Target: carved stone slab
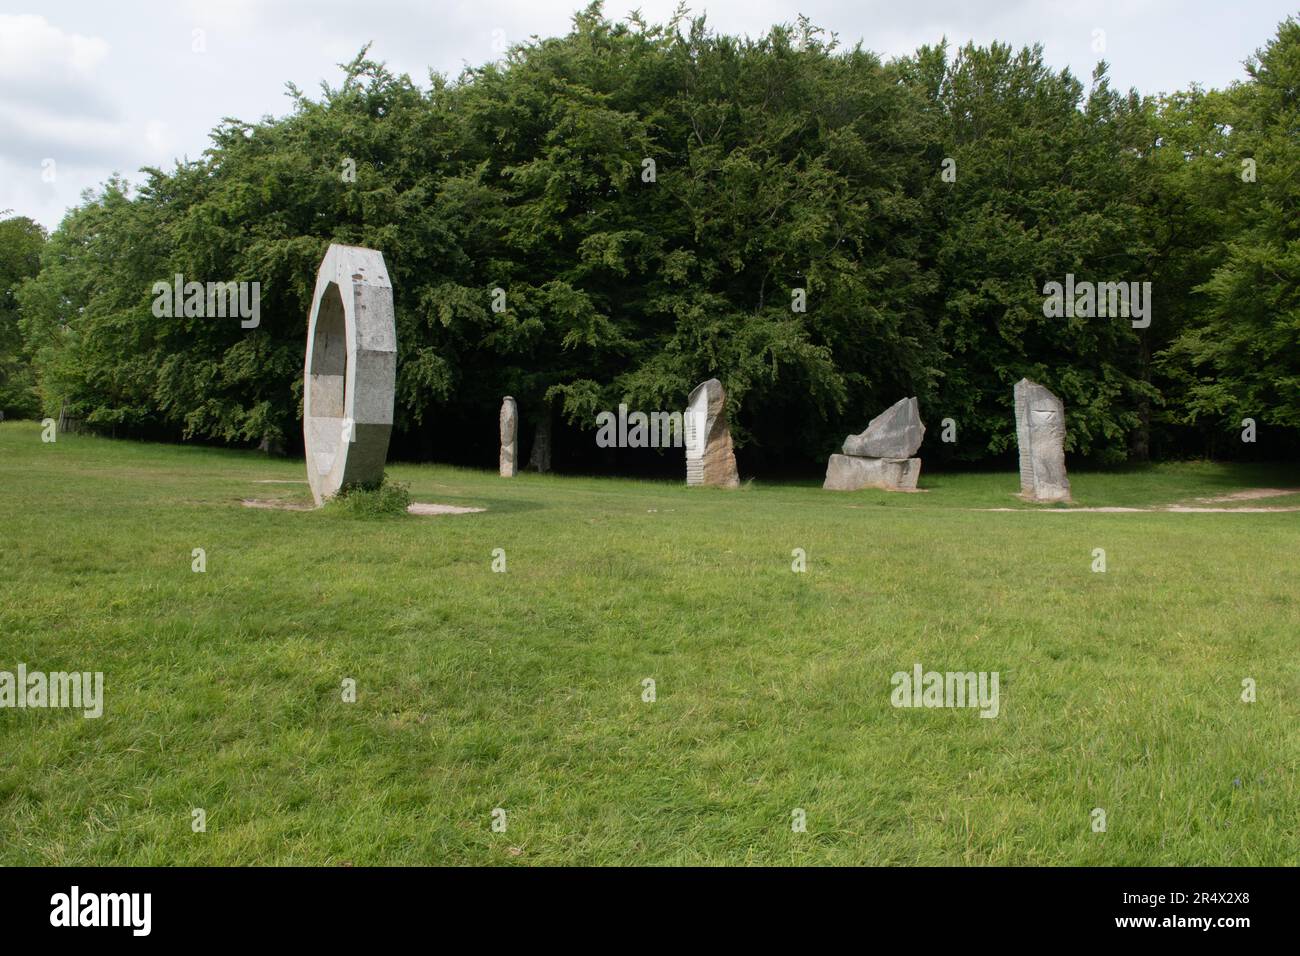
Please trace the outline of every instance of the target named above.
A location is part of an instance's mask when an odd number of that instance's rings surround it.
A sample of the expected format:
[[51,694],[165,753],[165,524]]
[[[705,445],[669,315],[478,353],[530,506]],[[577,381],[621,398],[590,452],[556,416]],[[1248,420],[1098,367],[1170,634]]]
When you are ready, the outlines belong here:
[[725,408],[725,393],[720,380],[710,379],[696,387],[689,396],[683,424],[685,433],[687,486],[703,485],[730,488],[739,487],[738,473]]
[[1021,496],[1027,500],[1049,502],[1070,500],[1070,487],[1064,462],[1065,418],[1063,404],[1049,389],[1027,379],[1021,379],[1014,387],[1021,488]]

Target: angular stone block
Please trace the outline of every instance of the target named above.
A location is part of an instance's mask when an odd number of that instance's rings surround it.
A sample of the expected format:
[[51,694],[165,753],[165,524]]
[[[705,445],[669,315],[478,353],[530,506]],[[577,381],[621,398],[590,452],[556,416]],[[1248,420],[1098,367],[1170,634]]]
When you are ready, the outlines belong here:
[[921,458],[879,458],[832,454],[829,459],[823,489],[828,490],[853,491],[871,487],[894,491],[916,491],[921,469]]
[[913,397],[902,399],[870,421],[866,430],[860,434],[848,436],[844,442],[842,450],[845,455],[879,458],[890,458],[903,459],[913,457],[921,445],[925,430],[920,418],[917,399]]
[[310,313],[304,372],[304,412],[303,429],[309,485],[318,507],[346,484],[379,482],[383,476],[393,417],[396,358],[396,338],[392,288],[382,254],[378,250],[331,244],[320,264]]
[[1065,422],[1063,403],[1048,388],[1023,378],[1014,387],[1015,405],[1021,486],[1021,496],[1026,500],[1043,502],[1070,501],[1070,489],[1064,460]]
[[513,397],[505,396],[499,414],[499,432],[500,442],[499,473],[501,477],[514,477],[517,472],[517,444],[518,420],[517,403]]
[[686,454],[687,486],[703,485],[730,488],[739,487],[738,473],[725,408],[725,393],[719,379],[710,379],[696,387],[688,398],[688,405],[683,420]]

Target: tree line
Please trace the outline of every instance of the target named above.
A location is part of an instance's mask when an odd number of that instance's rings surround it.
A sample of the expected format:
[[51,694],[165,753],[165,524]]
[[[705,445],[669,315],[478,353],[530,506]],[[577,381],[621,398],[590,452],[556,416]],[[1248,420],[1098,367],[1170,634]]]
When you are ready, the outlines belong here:
[[[601,459],[592,439],[599,411],[680,409],[690,388],[713,375],[723,380],[742,467],[810,467],[897,398],[916,394],[930,429],[921,455],[930,463],[1001,459],[1014,450],[1011,384],[1026,376],[1052,388],[1066,404],[1069,452],[1101,464],[1196,455],[1285,457],[1300,448],[1300,24],[1288,18],[1226,90],[1190,89],[1160,96],[1113,90],[1103,61],[1086,82],[1044,63],[1042,48],[937,44],[888,62],[801,19],[756,38],[728,37],[681,10],[668,22],[610,21],[597,3],[576,14],[569,34],[514,46],[502,60],[419,84],[361,53],[313,98],[290,85],[288,115],[252,122],[224,119],[201,158],[154,170],[135,188],[115,176],[46,235],[25,218],[0,222],[0,406],[11,417],[59,414],[117,435],[298,448],[305,325],[318,263],[331,240],[381,249],[393,279],[399,351],[393,455],[452,461],[493,460],[500,396],[516,396],[525,432],[553,421],[558,459],[578,467]],[[261,283],[260,324],[248,330],[236,320],[152,314],[152,287],[178,274],[200,281]],[[1149,322],[1045,309],[1045,288],[1069,278],[1086,283],[1148,283]],[[1242,445],[1243,419],[1257,422],[1257,446]],[[939,440],[944,418],[957,440]]]

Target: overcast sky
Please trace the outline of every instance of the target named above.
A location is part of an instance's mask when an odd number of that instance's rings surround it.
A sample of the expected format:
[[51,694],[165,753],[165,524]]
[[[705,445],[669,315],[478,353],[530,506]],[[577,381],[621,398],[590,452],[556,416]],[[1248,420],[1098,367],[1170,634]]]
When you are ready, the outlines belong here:
[[[373,40],[372,55],[426,86],[429,69],[454,75],[464,66],[498,58],[503,43],[564,33],[581,0],[182,0],[147,2],[134,0],[0,0],[0,206],[54,227],[86,187],[94,187],[116,171],[138,182],[138,168],[202,154],[209,130],[225,116],[248,120],[287,112],[286,80],[313,94],[321,79],[338,82],[337,63],[350,59],[364,43]],[[694,0],[692,12],[704,12],[719,31],[759,35],[772,23],[792,22],[801,11],[851,45],[857,41],[885,57],[909,53],[922,43],[1002,40],[1017,45],[1042,41],[1049,64],[1069,67],[1085,82],[1098,57],[1110,62],[1113,85],[1149,93],[1183,88],[1193,81],[1217,88],[1243,76],[1242,61],[1274,35],[1276,24],[1300,6],[1272,0],[1075,0],[987,0]],[[618,20],[637,7],[654,23],[668,18],[676,0],[606,0],[605,14]]]

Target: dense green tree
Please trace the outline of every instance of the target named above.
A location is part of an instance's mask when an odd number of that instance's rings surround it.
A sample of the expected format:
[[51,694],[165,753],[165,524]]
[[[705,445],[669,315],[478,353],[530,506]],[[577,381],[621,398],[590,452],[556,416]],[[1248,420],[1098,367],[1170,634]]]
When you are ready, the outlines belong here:
[[[149,174],[136,192],[115,180],[66,218],[41,252],[41,271],[15,295],[44,406],[120,432],[268,445],[297,441],[305,324],[317,263],[332,240],[382,249],[394,281],[398,339],[396,452],[491,461],[500,396],[515,394],[526,426],[552,418],[570,442],[568,461],[593,460],[594,415],[623,401],[644,410],[680,408],[691,386],[711,375],[723,379],[745,465],[813,464],[897,397],[917,394],[931,430],[926,459],[980,460],[1012,450],[1011,385],[1025,375],[1051,386],[1066,401],[1070,451],[1105,462],[1199,449],[1205,437],[1246,414],[1296,434],[1296,26],[1285,25],[1242,83],[1223,93],[1192,90],[1157,99],[1113,91],[1101,63],[1088,84],[1044,64],[1041,48],[931,46],[889,64],[801,20],[749,39],[719,35],[681,10],[666,24],[608,21],[597,4],[577,14],[568,35],[515,46],[503,60],[418,86],[361,53],[314,99],[291,87],[288,115],[255,123],[223,121],[202,158]],[[247,330],[236,320],[154,317],[150,290],[179,273],[188,280],[260,282],[261,325]],[[1153,324],[1137,330],[1124,318],[1048,318],[1042,286],[1069,273],[1084,281],[1151,281]],[[938,442],[941,418],[958,422],[957,443]],[[1258,182],[1240,181],[1240,158],[1257,160]]]
[[1010,413],[1013,383],[1026,375],[1059,393],[1068,409],[1068,448],[1109,461],[1127,456],[1127,436],[1139,423],[1133,408],[1152,391],[1140,376],[1138,337],[1129,322],[1110,318],[1051,318],[1043,315],[1044,284],[1071,275],[1094,282],[1142,280],[1146,241],[1135,218],[1144,108],[1137,96],[1121,97],[1110,90],[1103,63],[1094,75],[1090,95],[1068,71],[1053,71],[1044,64],[1041,49],[966,45],[949,60],[945,50],[926,48],[904,66],[910,78],[927,91],[940,131],[943,158],[928,171],[935,183],[934,267],[940,285],[935,303],[943,352],[938,388],[930,405],[932,417],[951,417],[957,425],[956,458],[977,459],[1015,447],[1014,423]]
[[1280,26],[1274,39],[1246,64],[1250,82],[1237,84],[1217,99],[1221,146],[1214,154],[1198,157],[1206,172],[1200,180],[1214,179],[1211,196],[1222,200],[1227,227],[1220,244],[1211,245],[1217,262],[1207,280],[1196,289],[1207,301],[1195,324],[1189,324],[1169,350],[1170,364],[1190,363],[1185,405],[1187,421],[1208,423],[1220,434],[1240,432],[1243,418],[1255,419],[1259,428],[1300,430],[1300,111],[1300,24],[1290,18]]
[[29,354],[19,326],[18,290],[23,280],[35,276],[40,270],[40,254],[46,240],[45,230],[27,217],[7,217],[0,211],[0,264],[0,413],[9,418],[32,417],[39,412],[40,404]]

